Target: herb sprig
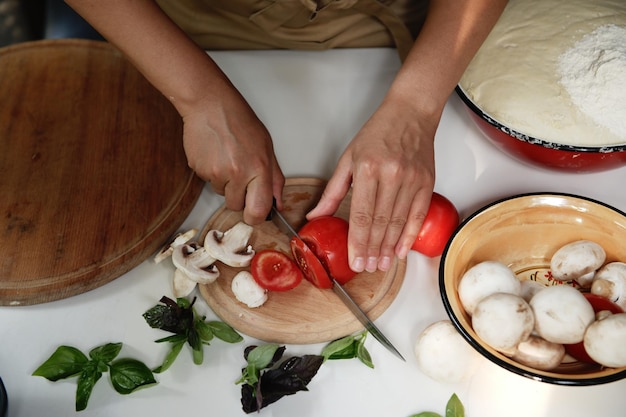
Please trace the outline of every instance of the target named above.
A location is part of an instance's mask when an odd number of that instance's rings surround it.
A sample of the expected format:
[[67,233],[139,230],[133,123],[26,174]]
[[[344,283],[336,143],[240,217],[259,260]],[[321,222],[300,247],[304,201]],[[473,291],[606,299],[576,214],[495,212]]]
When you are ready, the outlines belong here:
[[154,341],[160,343],[171,342],[171,347],[162,364],[153,370],[156,374],[163,372],[172,365],[186,343],[191,347],[193,360],[196,365],[202,364],[204,357],[204,345],[209,345],[211,340],[215,337],[229,343],[237,343],[243,341],[243,337],[227,324],[219,321],[205,321],[205,316],[198,317],[193,308],[196,298],[191,301],[185,298],[179,298],[175,301],[163,295],[159,302],[163,304],[158,304],[144,313],[143,317],[152,328],[156,328],[170,332],[175,334]]
[[[446,407],[445,413],[445,417],[464,417],[465,413],[463,404],[462,403],[456,394],[453,394],[448,401]],[[422,413],[415,414],[409,417],[444,417],[437,413],[433,412],[420,412]]]
[[81,411],[86,408],[94,386],[104,373],[108,371],[111,383],[115,390],[121,394],[129,394],[140,387],[157,383],[152,372],[144,363],[134,359],[126,358],[115,360],[122,348],[122,343],[108,343],[90,350],[89,357],[75,347],[67,346],[61,346],[42,364],[33,372],[32,376],[40,376],[54,382],[63,379],[78,376],[75,404],[75,411]]
[[375,368],[371,356],[365,346],[365,342],[367,335],[367,330],[357,335],[349,335],[331,342],[324,347],[321,353],[325,360],[333,360],[358,358],[362,363],[371,368]]

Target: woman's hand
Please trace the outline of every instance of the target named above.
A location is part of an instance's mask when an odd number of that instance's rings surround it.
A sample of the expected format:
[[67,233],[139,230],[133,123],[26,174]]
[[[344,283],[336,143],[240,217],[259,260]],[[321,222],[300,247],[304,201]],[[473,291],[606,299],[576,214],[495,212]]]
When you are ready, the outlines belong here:
[[352,192],[349,222],[348,254],[351,267],[356,272],[366,271],[389,270],[394,256],[405,258],[418,233],[429,206],[435,175],[433,142],[438,119],[432,120],[418,117],[411,103],[405,101],[400,97],[393,97],[389,95],[344,151],[319,203],[306,217],[310,218],[334,213],[351,187]]
[[183,141],[189,165],[199,176],[210,183],[215,192],[225,196],[226,207],[232,210],[244,210],[244,221],[249,224],[257,224],[264,221],[272,206],[272,196],[278,202],[282,201],[282,191],[285,180],[274,153],[271,137],[265,127],[245,101],[234,88],[218,97],[206,99],[195,106],[194,110],[183,115],[184,126]]

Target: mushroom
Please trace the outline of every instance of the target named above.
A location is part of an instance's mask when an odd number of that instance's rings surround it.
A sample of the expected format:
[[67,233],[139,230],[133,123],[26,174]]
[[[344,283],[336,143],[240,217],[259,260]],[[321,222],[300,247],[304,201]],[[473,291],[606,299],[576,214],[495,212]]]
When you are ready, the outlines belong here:
[[231,283],[231,288],[237,300],[251,308],[255,308],[263,305],[268,298],[267,291],[257,284],[250,272],[246,271],[241,271],[236,274]]
[[626,263],[620,262],[612,262],[607,264],[598,271],[592,283],[590,292],[607,298],[626,310]]
[[521,288],[520,295],[525,301],[529,302],[536,293],[546,288],[546,286],[536,281],[527,279],[528,280],[521,281]]
[[180,269],[176,268],[174,273],[173,286],[173,293],[176,298],[180,298],[188,296],[197,286],[197,282],[191,279]]
[[584,336],[584,346],[587,353],[593,360],[604,366],[611,367],[622,367],[626,366],[626,327],[626,313],[619,313],[606,316],[606,317],[596,321],[589,326]]
[[196,229],[190,229],[189,231],[176,234],[172,240],[167,244],[155,255],[154,259],[155,263],[159,263],[168,257],[173,253],[175,247],[182,245],[190,241],[197,234],[198,230]]
[[565,347],[561,344],[549,342],[538,336],[530,334],[529,338],[519,344],[511,358],[524,365],[541,370],[552,370],[559,366],[565,354]]
[[601,267],[606,258],[606,254],[603,248],[598,244],[592,241],[586,240],[578,240],[565,245],[560,248],[553,254],[550,264],[551,273],[554,278],[564,281],[571,281],[575,280],[582,286],[587,285],[593,277],[594,272]]
[[534,317],[531,308],[525,300],[517,295],[506,293],[494,293],[481,300],[476,307],[472,319],[472,326],[477,335],[486,343],[493,348],[509,356],[515,353],[517,346],[531,335],[534,325]]
[[453,383],[460,381],[472,373],[478,355],[464,339],[449,320],[441,320],[431,324],[422,331],[415,344],[414,351],[419,369],[427,376],[437,381]]
[[467,313],[472,315],[477,304],[485,297],[491,294],[501,292],[519,295],[521,290],[521,285],[519,280],[515,275],[512,270],[502,263],[494,261],[484,261],[475,265],[465,272],[459,283],[458,290],[458,294],[462,305]]
[[223,232],[216,230],[210,230],[205,237],[204,246],[208,254],[227,265],[234,267],[248,267],[255,253],[252,247],[248,242],[253,231],[252,227],[240,221],[227,231]]
[[208,284],[213,282],[219,277],[219,271],[215,264],[216,259],[210,256],[205,249],[194,242],[177,246],[172,253],[172,260],[175,266],[185,274],[190,279],[200,284]]
[[554,343],[573,344],[582,341],[586,329],[595,319],[595,313],[590,303],[580,291],[568,285],[555,285],[547,287],[533,296],[529,303],[534,313],[535,319],[535,329],[538,335],[546,340]]

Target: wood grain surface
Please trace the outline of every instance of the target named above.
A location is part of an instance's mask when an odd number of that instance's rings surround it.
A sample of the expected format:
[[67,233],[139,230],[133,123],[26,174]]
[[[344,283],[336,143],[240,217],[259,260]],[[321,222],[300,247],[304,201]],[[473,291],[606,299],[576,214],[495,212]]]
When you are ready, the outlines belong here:
[[72,296],[100,286],[120,276],[154,253],[177,229],[193,207],[204,185],[188,167],[182,145],[182,121],[170,102],[149,84],[119,52],[107,43],[83,40],[49,40],[20,44],[0,49],[0,266],[0,305],[23,305],[41,303]]
[[[330,341],[357,331],[364,328],[332,290],[318,289],[305,280],[295,289],[285,292],[270,292],[267,302],[262,307],[250,308],[237,301],[231,289],[232,278],[242,269],[219,264],[220,276],[213,284],[199,286],[201,294],[213,311],[224,321],[242,333],[269,342],[296,344],[304,344]],[[402,284],[406,268],[406,262],[396,260],[389,272],[360,273],[344,286],[347,291],[373,321],[380,316],[394,300]],[[284,216],[297,231],[305,222],[305,215],[319,200],[325,184],[323,180],[311,178],[288,178],[284,190]],[[289,240],[270,220],[255,227],[250,242],[255,250],[270,248],[280,250],[290,255]],[[223,207],[210,218],[201,233],[201,243],[209,230],[227,230],[242,219],[242,213],[231,211]],[[349,206],[347,197],[336,214],[347,219]]]

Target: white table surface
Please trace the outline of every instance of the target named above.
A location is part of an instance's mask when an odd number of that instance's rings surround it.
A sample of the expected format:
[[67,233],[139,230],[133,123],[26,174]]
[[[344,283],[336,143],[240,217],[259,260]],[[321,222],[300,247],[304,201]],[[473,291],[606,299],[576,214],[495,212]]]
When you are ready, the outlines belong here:
[[[474,375],[459,384],[435,382],[419,372],[412,352],[417,336],[428,324],[447,317],[438,293],[437,274],[439,258],[430,259],[411,251],[403,287],[389,309],[376,322],[407,358],[406,364],[393,357],[370,336],[366,344],[376,366],[372,371],[355,360],[325,363],[309,385],[309,391],[287,397],[261,411],[261,416],[363,416],[407,417],[422,410],[443,413],[450,394],[458,393],[469,417],[613,416],[622,417],[626,414],[626,381],[587,387],[566,387],[537,382],[511,373],[480,357]],[[274,138],[277,156],[286,176],[329,177],[341,151],[378,104],[400,65],[393,49],[368,49],[319,52],[271,51],[211,53],[261,117]],[[84,351],[108,342],[124,342],[121,356],[137,357],[152,367],[160,363],[169,347],[153,342],[166,333],[148,327],[141,314],[157,303],[161,295],[171,295],[170,285],[173,272],[171,262],[156,264],[148,260],[113,282],[85,294],[41,305],[0,308],[0,372],[9,392],[11,417],[65,416],[74,414],[75,379],[53,383],[30,374],[60,345],[72,345]],[[437,180],[435,189],[451,199],[464,217],[495,199],[523,192],[558,191],[593,197],[626,211],[625,168],[595,174],[567,174],[533,168],[511,160],[486,141],[468,117],[460,100],[453,94],[447,104],[436,139]],[[259,342],[247,337],[243,344],[230,345],[217,340],[205,349],[205,363],[201,366],[193,365],[190,352],[185,349],[169,371],[157,376],[159,385],[124,396],[115,393],[105,375],[96,386],[83,416],[161,416],[184,415],[242,416],[238,379],[243,362],[243,347]],[[201,228],[223,200],[205,187],[195,208],[180,229]],[[318,354],[323,345],[287,345],[287,354]],[[210,318],[216,318],[201,300],[195,305]]]

